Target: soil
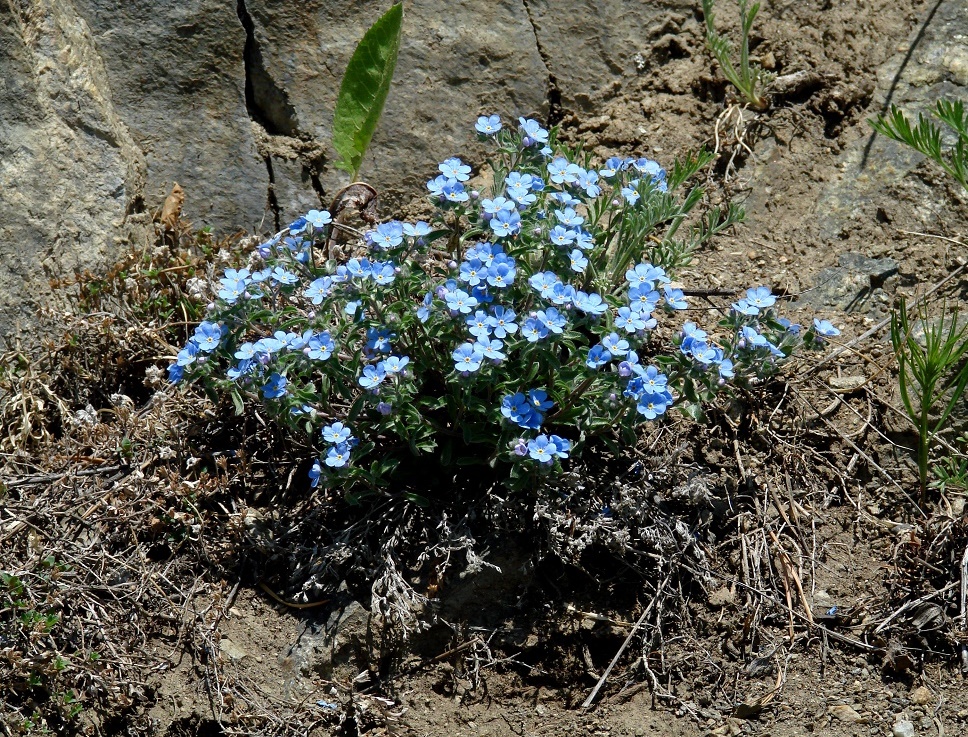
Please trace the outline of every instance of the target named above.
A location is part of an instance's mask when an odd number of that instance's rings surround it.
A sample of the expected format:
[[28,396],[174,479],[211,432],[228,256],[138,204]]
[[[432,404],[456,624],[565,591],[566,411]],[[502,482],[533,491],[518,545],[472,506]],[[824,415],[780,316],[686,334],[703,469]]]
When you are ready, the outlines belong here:
[[[197,560],[216,561],[174,616],[208,633],[192,649],[172,630],[147,637],[140,655],[159,665],[145,675],[148,698],[116,721],[86,720],[92,732],[168,735],[217,734],[580,735],[889,735],[897,722],[911,721],[914,735],[968,734],[968,695],[956,650],[966,631],[955,623],[957,563],[964,548],[963,502],[945,506],[936,496],[919,511],[908,429],[900,408],[889,338],[883,329],[781,392],[751,398],[794,419],[775,427],[768,412],[740,417],[744,444],[680,429],[671,486],[712,478],[715,515],[699,504],[668,497],[694,529],[708,572],[683,576],[679,592],[660,592],[658,571],[673,570],[661,555],[637,557],[635,572],[615,571],[612,559],[536,564],[529,551],[505,542],[487,558],[501,569],[420,581],[432,626],[400,643],[370,618],[364,586],[347,579],[339,593],[313,588],[277,559],[260,570],[294,575],[253,575],[257,548],[222,559],[213,547]],[[692,9],[676,9],[645,34],[639,69],[595,117],[562,113],[563,136],[585,139],[596,156],[639,153],[663,161],[685,151],[719,143],[718,162],[708,197],[744,202],[748,219],[700,254],[678,279],[687,288],[733,290],[767,283],[786,298],[791,318],[827,317],[843,328],[842,344],[876,324],[896,297],[923,292],[963,264],[965,255],[949,240],[968,233],[968,197],[927,162],[850,202],[847,198],[872,132],[866,120],[879,112],[885,93],[880,77],[924,21],[930,4],[859,0],[815,2],[766,3],[755,25],[753,55],[780,76],[809,71],[809,82],[791,88],[761,114],[745,110],[745,133],[737,141],[732,93],[705,51],[701,20]],[[885,296],[849,310],[809,299],[824,272],[849,253],[897,261],[897,275],[870,288]],[[280,531],[278,500],[235,499],[224,488],[214,496],[240,526]],[[940,620],[917,619],[916,599],[948,585],[947,593],[926,600],[939,605]],[[628,644],[590,709],[583,705],[626,640]],[[858,389],[830,395],[830,379],[864,377]],[[866,166],[878,169],[885,155],[884,141],[873,141]],[[721,29],[736,34],[730,3],[717,13]],[[668,610],[631,627],[655,599]],[[191,587],[191,569],[172,572],[173,586]],[[949,299],[964,299],[964,276],[950,285]],[[642,458],[647,470],[657,472],[658,461]],[[594,493],[612,494],[602,480]]]

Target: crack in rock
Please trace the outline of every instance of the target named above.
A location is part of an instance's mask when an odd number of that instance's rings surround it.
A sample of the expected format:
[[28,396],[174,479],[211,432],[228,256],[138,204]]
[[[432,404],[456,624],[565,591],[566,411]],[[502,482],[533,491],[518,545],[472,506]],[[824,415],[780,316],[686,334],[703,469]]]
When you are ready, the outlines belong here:
[[547,125],[552,126],[560,122],[564,118],[561,102],[561,92],[558,86],[556,77],[552,71],[550,59],[540,39],[538,26],[532,13],[529,0],[521,0],[534,36],[538,53],[546,69],[548,82],[546,97],[548,105]]

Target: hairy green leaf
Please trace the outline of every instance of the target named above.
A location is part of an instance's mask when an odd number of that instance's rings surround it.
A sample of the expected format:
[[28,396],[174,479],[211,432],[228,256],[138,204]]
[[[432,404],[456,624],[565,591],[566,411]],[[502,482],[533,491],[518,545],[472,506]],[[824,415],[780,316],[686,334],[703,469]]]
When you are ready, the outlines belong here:
[[403,11],[401,3],[393,5],[366,33],[357,46],[344,74],[334,113],[333,144],[341,159],[336,166],[351,173],[353,180],[357,178],[362,161],[382,113],[394,72],[400,46]]

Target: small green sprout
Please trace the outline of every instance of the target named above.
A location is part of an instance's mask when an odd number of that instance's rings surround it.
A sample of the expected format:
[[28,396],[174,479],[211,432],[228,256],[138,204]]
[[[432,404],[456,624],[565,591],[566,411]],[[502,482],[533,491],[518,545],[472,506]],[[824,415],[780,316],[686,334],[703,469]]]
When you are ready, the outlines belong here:
[[728,39],[718,34],[715,28],[714,10],[714,0],[703,0],[703,10],[706,26],[706,44],[720,65],[724,75],[736,88],[749,105],[760,112],[769,106],[769,100],[765,95],[765,88],[772,81],[773,75],[757,65],[751,64],[749,53],[749,36],[754,20],[760,9],[759,1],[748,6],[748,0],[739,0],[741,27],[741,38],[739,68],[735,67],[731,59],[733,47]]
[[[923,502],[928,484],[929,455],[932,441],[944,427],[950,415],[961,399],[968,381],[968,330],[968,323],[959,322],[957,309],[952,310],[949,316],[947,309],[942,308],[943,319],[933,322],[928,320],[923,303],[917,313],[923,329],[922,342],[916,336],[906,304],[902,298],[899,308],[891,314],[891,339],[899,364],[899,384],[902,402],[918,431],[918,465],[920,488],[920,497]],[[932,416],[938,406],[940,411]]]
[[957,140],[945,151],[942,146],[942,128],[932,120],[919,113],[916,125],[912,126],[911,122],[900,109],[893,105],[889,115],[870,120],[871,126],[879,133],[897,141],[904,143],[934,161],[959,182],[964,189],[968,191],[968,118],[963,101],[939,100],[933,115],[956,133]]

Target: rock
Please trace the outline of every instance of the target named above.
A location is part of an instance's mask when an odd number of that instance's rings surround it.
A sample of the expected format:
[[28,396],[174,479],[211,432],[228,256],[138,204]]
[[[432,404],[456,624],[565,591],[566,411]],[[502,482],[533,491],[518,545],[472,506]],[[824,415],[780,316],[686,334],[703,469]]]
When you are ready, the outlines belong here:
[[892,733],[893,737],[914,737],[916,733],[914,725],[912,722],[905,720],[897,720],[892,727]]
[[888,279],[898,273],[898,263],[890,258],[873,259],[856,253],[841,254],[838,260],[838,266],[823,269],[817,278],[815,288],[807,291],[801,296],[799,303],[817,308],[834,309],[849,312],[868,311],[872,309],[883,312],[887,303],[884,286]]
[[[864,386],[868,380],[866,376],[835,376],[828,379],[828,386],[835,391],[839,393],[847,393],[858,390]],[[867,662],[859,659],[861,667]]]
[[852,706],[844,704],[840,704],[829,707],[829,712],[832,716],[842,721],[850,723],[866,723],[867,719],[855,710]]
[[229,638],[222,638],[219,643],[219,651],[234,662],[239,662],[249,655],[243,648]]
[[910,697],[912,703],[923,706],[935,703],[937,699],[927,687],[923,686],[919,686],[911,692]]

